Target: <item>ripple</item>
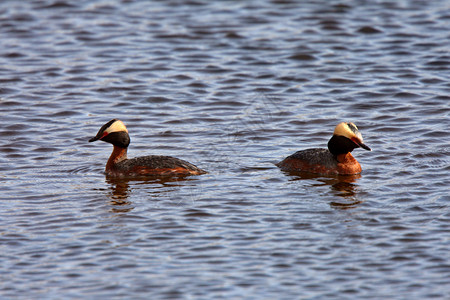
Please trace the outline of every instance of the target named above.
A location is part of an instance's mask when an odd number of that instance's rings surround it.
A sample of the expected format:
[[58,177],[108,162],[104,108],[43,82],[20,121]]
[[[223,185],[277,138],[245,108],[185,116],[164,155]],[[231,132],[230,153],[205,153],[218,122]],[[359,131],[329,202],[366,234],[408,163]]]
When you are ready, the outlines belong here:
[[291,59],[295,60],[306,61],[315,60],[316,58],[312,55],[304,53],[298,53],[288,57]]
[[358,29],[358,33],[369,34],[375,34],[382,33],[382,31],[381,30],[371,26],[364,26]]
[[[397,299],[407,291],[422,299],[447,296],[445,277],[448,248],[444,238],[450,217],[447,211],[449,176],[447,129],[448,107],[448,57],[445,47],[449,17],[441,2],[334,3],[330,5],[279,0],[258,2],[178,1],[141,2],[137,1],[47,1],[41,2],[11,1],[0,4],[1,47],[0,54],[0,108],[3,118],[0,129],[2,203],[1,218],[3,254],[4,297],[47,298],[57,294],[76,298],[145,297],[150,298],[232,298],[241,297],[294,299],[335,297]],[[104,165],[113,147],[104,143],[90,144],[86,141],[107,119],[120,118],[129,126],[132,143],[127,153],[131,157],[154,154],[178,156],[211,170],[207,175],[181,180],[110,179],[104,176]],[[272,164],[282,157],[305,148],[325,147],[338,121],[354,121],[374,151],[353,151],[364,170],[361,175],[350,178],[328,178],[321,176],[297,176],[282,173]]]

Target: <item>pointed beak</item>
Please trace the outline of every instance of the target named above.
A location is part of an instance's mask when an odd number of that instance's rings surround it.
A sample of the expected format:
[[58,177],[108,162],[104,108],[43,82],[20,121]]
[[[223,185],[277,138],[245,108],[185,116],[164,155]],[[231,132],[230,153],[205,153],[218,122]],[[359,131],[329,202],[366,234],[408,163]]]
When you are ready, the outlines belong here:
[[371,151],[371,148],[366,145],[363,143],[358,143],[358,145],[362,148],[366,150]]
[[366,150],[371,151],[371,148],[366,145],[362,142],[363,140],[361,135],[358,131],[356,134],[356,137],[351,138],[352,141],[360,147]]
[[108,132],[102,132],[100,131],[96,136],[91,138],[89,141],[89,142],[93,142],[98,140],[102,140],[104,137],[108,135]]

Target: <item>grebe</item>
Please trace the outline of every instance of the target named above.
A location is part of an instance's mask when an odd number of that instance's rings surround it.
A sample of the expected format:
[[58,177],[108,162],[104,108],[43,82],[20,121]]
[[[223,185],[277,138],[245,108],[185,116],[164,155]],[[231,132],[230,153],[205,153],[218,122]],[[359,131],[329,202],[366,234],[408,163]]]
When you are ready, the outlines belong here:
[[106,174],[110,176],[168,176],[173,175],[177,176],[194,175],[199,175],[207,172],[200,169],[194,165],[186,161],[176,158],[168,156],[153,155],[127,159],[127,149],[130,143],[130,138],[126,127],[123,122],[117,119],[113,119],[101,127],[96,136],[90,139],[89,142],[93,142],[99,140],[112,144],[114,147],[112,153],[107,162],[105,170]]
[[356,125],[350,122],[342,122],[336,126],[332,137],[328,143],[328,149],[316,148],[299,151],[295,153],[276,164],[281,170],[291,172],[307,172],[328,175],[350,175],[359,174],[362,170],[360,165],[356,159],[349,153],[354,149],[359,147],[371,151],[371,149],[363,143],[363,138]]

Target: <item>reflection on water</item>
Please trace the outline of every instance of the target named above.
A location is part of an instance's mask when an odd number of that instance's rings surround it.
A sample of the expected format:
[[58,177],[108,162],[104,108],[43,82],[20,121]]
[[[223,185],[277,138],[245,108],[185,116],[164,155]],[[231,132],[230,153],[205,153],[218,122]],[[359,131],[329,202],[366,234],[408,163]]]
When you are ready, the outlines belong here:
[[124,200],[112,200],[111,199],[110,204],[114,206],[114,207],[111,208],[111,212],[118,213],[124,213],[132,211],[134,208],[132,202]]
[[109,203],[112,205],[111,211],[117,213],[122,213],[131,211],[134,207],[131,201],[127,201],[130,191],[130,186],[127,180],[119,180],[106,178],[106,183],[108,183],[110,188],[109,197],[111,199]]
[[305,172],[282,172],[289,176],[291,176],[290,181],[308,180],[314,180],[318,183],[314,185],[326,185],[330,187],[330,191],[332,195],[336,196],[341,201],[331,201],[330,206],[337,208],[344,209],[355,208],[359,204],[363,203],[358,194],[358,185],[356,184],[357,180],[361,178],[361,174],[351,175],[346,175],[326,176]]
[[[329,203],[332,207],[344,209],[355,208],[359,204],[363,203],[363,200],[359,200],[358,189],[358,185],[354,184],[357,178],[351,178],[353,179],[348,179],[333,184],[332,187],[333,194],[342,198],[343,201],[333,201]],[[360,175],[353,175],[360,177]],[[351,176],[346,176],[349,177]]]
[[[448,0],[422,1],[276,1],[196,1],[45,0],[39,1],[0,1],[0,161],[0,206],[0,256],[2,263],[0,293],[4,299],[60,298],[203,299],[263,298],[278,299],[380,299],[447,299],[449,294],[448,189],[450,185],[448,140],[449,102],[449,21]],[[126,122],[134,134],[130,157],[157,154],[179,157],[211,171],[210,175],[190,178],[133,180],[104,178],[102,173],[110,151],[87,143],[88,137],[99,129],[97,125],[116,116]],[[326,146],[335,125],[342,121],[355,121],[375,151],[356,153],[364,171],[360,176],[325,177],[308,174],[284,176],[273,164],[297,150]]]
[[106,176],[105,181],[109,187],[108,197],[110,200],[110,204],[114,206],[113,211],[116,212],[126,212],[131,211],[134,207],[132,202],[128,201],[129,196],[133,191],[133,189],[143,189],[146,191],[146,195],[149,196],[149,200],[159,199],[168,195],[175,195],[180,192],[180,187],[191,187],[198,179],[194,176],[180,176],[170,177],[166,176],[160,177],[157,176],[153,177],[131,178],[119,178]]

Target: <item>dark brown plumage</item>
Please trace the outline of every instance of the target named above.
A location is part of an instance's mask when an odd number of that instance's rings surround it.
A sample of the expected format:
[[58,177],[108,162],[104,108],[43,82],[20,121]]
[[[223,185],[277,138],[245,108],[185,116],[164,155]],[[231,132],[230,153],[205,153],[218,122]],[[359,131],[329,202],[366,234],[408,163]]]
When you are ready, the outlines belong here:
[[370,151],[371,149],[363,143],[362,137],[356,126],[352,123],[343,122],[337,125],[332,137],[328,143],[328,149],[317,148],[302,150],[290,155],[280,162],[276,164],[281,170],[289,172],[307,172],[328,175],[346,175],[359,174],[362,170],[360,165],[357,161],[351,154],[354,149],[360,147]]
[[173,157],[169,156],[153,155],[127,159],[127,151],[130,141],[128,131],[122,121],[117,119],[113,119],[101,127],[97,135],[89,140],[89,142],[100,140],[110,143],[114,146],[113,151],[106,165],[105,170],[106,174],[110,176],[118,176],[122,177],[129,176],[175,176],[196,175],[205,174],[205,171],[186,161]]

